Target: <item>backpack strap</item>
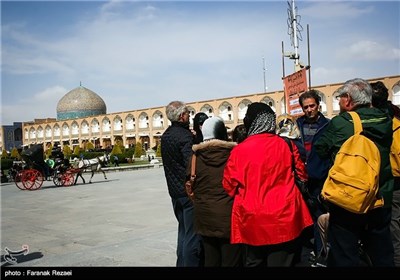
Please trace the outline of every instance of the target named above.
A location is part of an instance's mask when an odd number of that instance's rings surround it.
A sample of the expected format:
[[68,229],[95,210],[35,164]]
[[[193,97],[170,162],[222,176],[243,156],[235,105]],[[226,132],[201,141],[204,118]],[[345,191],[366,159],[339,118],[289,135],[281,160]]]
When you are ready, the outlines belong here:
[[363,130],[360,117],[359,116],[355,111],[348,111],[353,120],[354,128],[354,134],[357,134],[362,132]]

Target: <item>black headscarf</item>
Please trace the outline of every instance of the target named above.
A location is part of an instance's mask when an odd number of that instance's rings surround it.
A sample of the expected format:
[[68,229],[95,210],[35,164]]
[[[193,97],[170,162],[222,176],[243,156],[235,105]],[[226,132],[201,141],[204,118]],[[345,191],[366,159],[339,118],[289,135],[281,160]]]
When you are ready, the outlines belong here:
[[266,103],[256,102],[249,105],[244,119],[244,124],[246,128],[248,136],[265,132],[271,133],[275,133],[276,123],[276,116],[273,110]]

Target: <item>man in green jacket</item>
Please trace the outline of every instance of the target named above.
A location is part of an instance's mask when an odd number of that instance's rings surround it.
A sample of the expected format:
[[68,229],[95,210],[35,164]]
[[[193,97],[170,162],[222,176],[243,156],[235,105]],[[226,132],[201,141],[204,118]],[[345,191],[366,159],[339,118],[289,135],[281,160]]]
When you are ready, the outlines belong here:
[[371,107],[372,89],[367,81],[358,78],[347,81],[339,91],[339,104],[341,113],[332,119],[325,131],[314,145],[316,151],[321,158],[330,158],[333,162],[337,152],[345,141],[354,134],[354,129],[351,116],[346,111],[356,111],[361,118],[364,134],[376,144],[380,152],[381,158],[381,165],[379,177],[379,195],[384,198],[384,206],[369,211],[365,214],[356,214],[345,210],[333,204],[329,204],[330,218],[328,232],[328,239],[330,243],[330,248],[327,266],[360,266],[359,245],[360,240],[373,266],[394,266],[393,247],[390,234],[391,206],[393,191],[393,177],[391,171],[389,155],[392,142],[392,119],[384,111]]

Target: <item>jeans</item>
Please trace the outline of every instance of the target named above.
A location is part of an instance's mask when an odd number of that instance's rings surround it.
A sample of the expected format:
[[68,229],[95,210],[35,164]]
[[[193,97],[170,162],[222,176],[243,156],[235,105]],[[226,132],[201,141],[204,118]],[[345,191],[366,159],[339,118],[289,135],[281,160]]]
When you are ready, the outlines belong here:
[[359,251],[359,241],[361,240],[364,250],[369,257],[373,266],[391,267],[394,266],[394,258],[393,247],[390,230],[391,212],[391,208],[379,208],[368,211],[366,214],[358,214],[352,213],[334,205],[330,205],[329,210],[330,214],[328,230],[328,239],[331,245],[328,257],[327,267],[351,267],[360,266],[361,263]]
[[313,226],[314,238],[314,247],[313,249],[316,257],[317,256],[322,252],[323,246],[317,221],[318,221],[319,216],[327,212],[326,208],[324,207],[320,201],[319,197],[321,193],[322,187],[324,182],[320,180],[316,180],[310,179],[309,182],[309,190],[310,194],[314,201],[314,205],[313,209],[310,209],[310,213],[314,222]]
[[194,209],[193,204],[189,198],[185,196],[180,198],[172,198],[173,210],[178,222],[177,256],[176,267],[200,267],[204,265],[204,261],[201,236],[194,232],[194,222],[193,224],[194,216]]

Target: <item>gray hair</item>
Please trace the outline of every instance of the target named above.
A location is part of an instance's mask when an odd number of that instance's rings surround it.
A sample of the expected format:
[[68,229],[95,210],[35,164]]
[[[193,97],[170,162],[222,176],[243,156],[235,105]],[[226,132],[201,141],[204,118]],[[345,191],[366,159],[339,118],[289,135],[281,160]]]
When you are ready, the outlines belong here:
[[370,84],[370,83],[363,79],[359,78],[357,78],[346,81],[343,86],[338,89],[337,91],[339,95],[346,94],[348,94],[351,98],[355,106],[362,106],[369,105],[373,102],[372,101],[373,90]]
[[167,117],[171,122],[175,122],[179,121],[179,119],[180,115],[187,111],[187,104],[181,101],[171,101],[166,107],[166,113]]

